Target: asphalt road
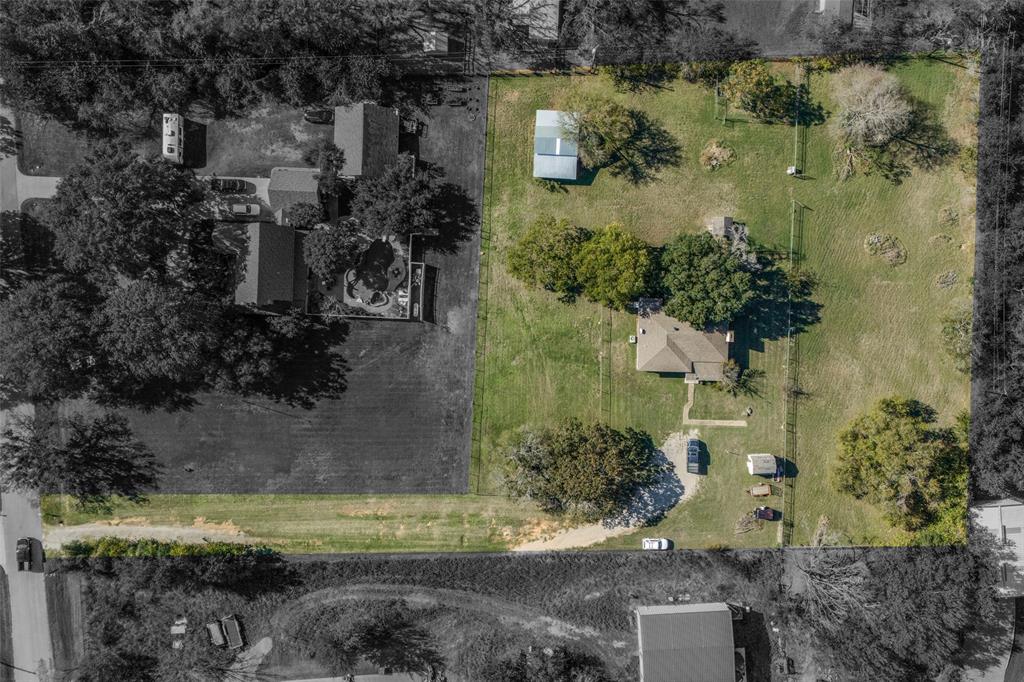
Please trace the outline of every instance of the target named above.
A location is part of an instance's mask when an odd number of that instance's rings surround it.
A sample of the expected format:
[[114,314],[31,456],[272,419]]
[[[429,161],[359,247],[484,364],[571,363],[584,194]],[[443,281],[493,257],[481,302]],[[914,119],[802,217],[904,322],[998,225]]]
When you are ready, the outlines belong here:
[[[10,639],[5,632],[0,640],[0,647],[8,641],[13,645],[13,651],[0,650],[0,664],[14,672],[14,682],[45,682],[52,679],[53,659],[48,620],[44,579],[41,562],[33,571],[18,571],[15,552],[17,538],[28,537],[42,541],[42,528],[38,496],[0,491],[0,566],[9,596],[10,610],[9,620],[5,613],[0,623],[11,622]],[[18,173],[15,156],[0,157],[0,210],[18,210],[22,200],[41,194],[51,194],[56,179],[49,178],[31,179]],[[0,433],[4,429],[14,412],[3,410],[0,414]],[[0,116],[14,119],[8,109],[0,106]],[[20,413],[31,413],[31,405],[17,408]],[[42,544],[38,543],[34,549],[41,561]]]

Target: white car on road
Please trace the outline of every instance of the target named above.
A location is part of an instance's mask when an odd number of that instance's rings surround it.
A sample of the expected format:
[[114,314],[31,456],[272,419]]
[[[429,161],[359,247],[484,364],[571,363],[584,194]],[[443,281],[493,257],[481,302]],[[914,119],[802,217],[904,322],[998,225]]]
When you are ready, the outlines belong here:
[[642,550],[667,550],[671,549],[672,544],[670,540],[665,538],[644,538],[642,541]]

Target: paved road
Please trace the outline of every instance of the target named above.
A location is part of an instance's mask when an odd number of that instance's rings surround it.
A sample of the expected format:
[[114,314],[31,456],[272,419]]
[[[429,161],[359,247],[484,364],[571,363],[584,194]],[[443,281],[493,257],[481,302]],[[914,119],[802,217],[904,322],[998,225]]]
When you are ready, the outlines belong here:
[[[52,679],[53,659],[47,612],[44,578],[42,571],[18,571],[15,554],[15,544],[19,537],[42,538],[42,527],[38,496],[0,491],[0,564],[9,593],[12,652],[0,651],[0,662],[14,667],[14,682],[44,682]],[[0,158],[0,210],[19,210],[21,202],[28,198],[53,196],[58,178],[24,176],[18,171],[16,155]],[[27,404],[11,411],[0,411],[0,433],[15,413],[31,414],[33,408]],[[0,116],[13,120],[12,111],[0,105]]]
[[[3,662],[14,666],[14,682],[32,682],[50,680],[53,667],[53,656],[49,629],[44,578],[41,563],[29,571],[18,571],[15,554],[15,545],[18,538],[25,537],[42,539],[42,527],[38,496],[0,492],[0,563],[7,580],[10,600],[13,652],[3,652],[5,658],[13,653],[12,659]],[[11,411],[0,411],[0,432],[13,416]],[[21,406],[16,411],[21,414],[31,414],[32,406]],[[41,545],[35,549],[41,559]]]

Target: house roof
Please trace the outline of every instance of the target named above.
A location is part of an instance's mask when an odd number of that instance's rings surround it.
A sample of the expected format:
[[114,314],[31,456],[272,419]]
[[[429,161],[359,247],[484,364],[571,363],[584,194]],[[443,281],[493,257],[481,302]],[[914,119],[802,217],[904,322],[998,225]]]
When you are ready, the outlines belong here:
[[636,608],[642,682],[735,682],[735,652],[731,611],[726,603],[708,603],[681,605],[640,607]]
[[268,188],[268,198],[272,211],[276,212],[285,210],[297,203],[310,203],[317,204],[319,200],[317,175],[319,171],[315,168],[274,167],[271,171],[270,180]]
[[222,250],[236,254],[236,275],[235,304],[259,307],[273,306],[277,304],[292,305],[295,287],[295,232],[293,228],[271,223],[251,223],[247,224],[225,224],[215,229],[214,240]]
[[1005,498],[976,505],[973,509],[973,516],[976,523],[990,532],[1001,545],[1001,591],[1017,596],[1024,596],[1024,502],[1014,498]]
[[382,107],[370,101],[336,107],[334,121],[334,144],[344,152],[344,164],[341,170],[342,175],[356,177],[379,177],[386,167],[396,162],[399,148],[399,114],[396,108]]
[[729,357],[729,342],[725,328],[698,330],[686,323],[659,312],[651,312],[637,316],[637,370],[643,371],[692,375],[702,381],[721,381],[723,364]]
[[562,122],[566,113],[553,110],[537,110],[536,114],[533,165],[533,176],[541,178],[573,180],[577,178],[578,162],[578,151],[576,143],[564,137]]

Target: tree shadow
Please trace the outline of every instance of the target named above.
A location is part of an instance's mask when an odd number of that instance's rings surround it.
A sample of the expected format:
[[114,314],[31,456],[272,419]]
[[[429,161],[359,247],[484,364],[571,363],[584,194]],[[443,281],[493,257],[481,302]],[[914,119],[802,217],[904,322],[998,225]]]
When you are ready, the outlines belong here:
[[654,181],[658,172],[667,167],[680,165],[682,157],[682,148],[674,136],[658,122],[652,119],[644,112],[631,109],[632,134],[614,153],[609,163],[605,166],[614,177],[622,177],[632,184],[637,185],[647,184]]
[[22,147],[22,135],[21,131],[17,129],[11,119],[4,116],[0,116],[0,157],[4,158],[17,155]]
[[460,186],[443,180],[444,174],[440,167],[430,164],[423,164],[427,174],[435,184],[435,191],[429,206],[435,221],[435,234],[423,235],[424,245],[434,251],[441,253],[456,253],[462,243],[468,240],[476,233],[480,221],[479,208],[476,201]]
[[806,84],[794,85],[788,82],[783,87],[785,91],[784,97],[789,101],[793,102],[793,111],[786,123],[810,127],[823,124],[827,118],[827,113],[822,104],[811,99],[809,89]]
[[266,387],[265,396],[290,406],[312,409],[319,400],[339,398],[347,388],[348,363],[338,350],[348,336],[349,328],[348,322],[342,319],[333,319],[314,327],[302,337],[294,341],[292,347],[292,357],[281,365],[281,380]]
[[[760,258],[763,268],[755,274],[755,289],[758,293],[756,298],[748,305],[746,313],[747,331],[752,337],[762,341],[784,339],[790,334],[799,334],[820,321],[821,304],[811,299],[817,283],[809,282],[801,286],[794,286],[788,279],[785,272],[776,264],[766,262]],[[752,343],[749,349],[757,349]]]
[[877,173],[895,185],[901,184],[915,169],[926,170],[933,170],[945,164],[957,155],[959,147],[949,134],[933,107],[916,99],[913,103],[911,123],[906,133],[896,139],[885,147],[873,147],[862,150],[860,154],[867,167],[867,173]]

